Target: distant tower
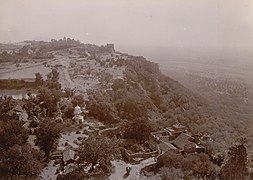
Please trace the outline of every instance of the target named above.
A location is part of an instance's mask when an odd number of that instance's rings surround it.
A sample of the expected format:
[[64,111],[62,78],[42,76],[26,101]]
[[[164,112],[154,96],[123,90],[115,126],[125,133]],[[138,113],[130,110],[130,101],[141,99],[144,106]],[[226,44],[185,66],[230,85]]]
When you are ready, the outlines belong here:
[[107,50],[111,53],[114,53],[115,52],[114,45],[115,44],[108,44],[105,46]]

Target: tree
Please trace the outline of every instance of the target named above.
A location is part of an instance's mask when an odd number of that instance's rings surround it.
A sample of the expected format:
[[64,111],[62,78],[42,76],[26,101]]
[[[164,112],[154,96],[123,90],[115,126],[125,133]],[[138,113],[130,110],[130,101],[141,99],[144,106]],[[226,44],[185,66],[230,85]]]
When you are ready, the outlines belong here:
[[[187,154],[183,156],[182,154],[177,153],[173,151],[169,151],[164,154],[160,156],[159,157],[157,163],[159,169],[160,167],[160,175],[161,173],[163,179],[169,179],[174,175],[178,175],[182,176],[183,174],[183,179],[216,179],[218,176],[218,167],[210,161],[208,155],[204,154],[205,153],[195,154]],[[178,179],[182,179],[180,178],[175,178]],[[167,170],[170,169],[169,171]]]
[[160,156],[159,157],[157,163],[158,167],[164,167],[173,168],[171,167],[177,168],[177,169],[181,167],[182,159],[183,161],[183,156],[180,154],[172,150],[171,151],[167,151],[167,152]]
[[37,143],[45,153],[46,156],[48,157],[51,151],[56,149],[58,141],[58,140],[60,137],[61,130],[57,125],[55,122],[46,121],[41,124],[39,129],[36,132],[37,139]]
[[151,131],[155,128],[153,126],[149,121],[149,120],[142,118],[138,118],[133,120],[132,121],[132,122],[126,124],[123,129],[124,129],[124,138],[131,139],[135,139],[140,143],[142,143],[148,140],[149,140]]
[[114,156],[118,156],[120,152],[119,151],[118,143],[116,140],[101,136],[91,136],[79,147],[78,152],[79,158],[77,163],[82,164],[91,165],[90,173],[94,170],[94,166],[99,163],[99,167],[103,170],[104,173],[108,173],[110,172],[111,162]]
[[162,180],[176,180],[183,179],[184,175],[181,169],[177,169],[173,167],[171,168],[166,167],[162,167],[160,170],[160,172]]
[[129,92],[125,93],[122,99],[122,102],[118,103],[117,108],[119,112],[120,117],[123,119],[127,119],[129,120],[139,118],[146,118],[147,116],[147,112],[152,109],[151,101],[145,96],[143,96],[143,92]]
[[119,118],[118,116],[118,112],[114,104],[111,99],[110,95],[106,92],[104,92],[101,90],[102,91],[90,92],[89,93],[89,100],[87,104],[87,108],[89,111],[89,115],[93,116],[94,117],[103,122],[108,123],[113,123],[118,122]]
[[181,164],[182,165],[182,169],[185,173],[185,177],[187,177],[187,179],[197,178],[212,179],[216,179],[218,175],[218,167],[210,161],[209,156],[203,153],[199,153],[201,154],[190,154],[186,156],[183,160]]
[[37,97],[40,102],[44,102],[45,106],[47,110],[47,115],[51,117],[52,117],[54,112],[56,112],[57,108],[57,104],[60,100],[61,96],[61,91],[58,89],[50,89],[46,87],[41,87],[37,96]]
[[65,88],[64,91],[64,97],[69,98],[74,96],[74,90],[70,88]]
[[85,102],[84,101],[84,96],[80,94],[78,95],[76,95],[74,96],[72,101],[71,101],[74,107],[78,105],[81,106],[83,106]]
[[47,76],[46,87],[50,89],[55,89],[59,90],[61,88],[61,84],[59,82],[59,73],[56,69],[52,69],[52,70]]
[[35,73],[35,78],[36,76],[35,81],[36,85],[40,86],[41,85],[44,83],[42,75],[38,72],[39,73]]
[[35,179],[37,175],[38,175],[42,168],[42,164],[40,163],[42,158],[41,154],[37,151],[33,149],[28,145],[21,146],[16,144],[7,151],[1,154],[0,167],[0,178],[2,177],[5,179],[9,179],[6,177],[11,177],[11,179]]
[[5,96],[3,97],[5,98],[1,99],[0,104],[0,120],[8,122],[6,121],[13,120],[18,120],[18,115],[15,113],[13,113],[12,109],[15,108],[16,104],[17,101],[11,96]]
[[56,180],[71,180],[69,179],[74,180],[79,180],[81,179],[86,180],[86,179],[88,180],[89,179],[89,175],[88,177],[83,170],[81,170],[77,169],[67,174],[60,174],[58,175]]
[[0,148],[2,148],[6,150],[15,145],[15,144],[20,145],[26,143],[29,134],[28,130],[27,130],[22,127],[22,123],[19,121],[14,120],[10,120],[8,121],[1,121],[0,124]]
[[47,76],[47,80],[54,82],[58,82],[59,78],[59,73],[56,69],[52,69],[52,70]]

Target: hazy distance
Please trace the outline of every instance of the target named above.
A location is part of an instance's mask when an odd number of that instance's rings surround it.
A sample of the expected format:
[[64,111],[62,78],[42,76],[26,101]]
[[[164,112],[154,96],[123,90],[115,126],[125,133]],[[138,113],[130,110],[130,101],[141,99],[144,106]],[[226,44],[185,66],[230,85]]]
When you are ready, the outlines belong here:
[[101,44],[114,43],[117,50],[131,54],[144,56],[156,60],[165,61],[169,59],[173,59],[186,58],[190,59],[221,58],[251,58],[253,47],[253,0],[152,0],[48,0],[0,0],[0,42],[15,42],[25,40],[49,40],[52,38],[58,39],[65,36],[78,39],[84,43]]

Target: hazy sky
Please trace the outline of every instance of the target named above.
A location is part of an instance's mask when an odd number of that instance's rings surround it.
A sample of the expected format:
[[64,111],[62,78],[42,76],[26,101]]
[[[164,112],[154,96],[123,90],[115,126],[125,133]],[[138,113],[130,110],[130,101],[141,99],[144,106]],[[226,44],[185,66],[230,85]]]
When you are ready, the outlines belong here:
[[253,49],[253,0],[0,0],[0,41],[5,42],[27,40],[49,40],[52,38],[61,38],[64,36],[78,39],[85,43],[103,44],[110,43],[114,43],[117,50],[137,54],[155,56],[155,54],[171,53],[172,55],[183,54],[201,52],[199,55],[204,52],[228,52],[251,52]]

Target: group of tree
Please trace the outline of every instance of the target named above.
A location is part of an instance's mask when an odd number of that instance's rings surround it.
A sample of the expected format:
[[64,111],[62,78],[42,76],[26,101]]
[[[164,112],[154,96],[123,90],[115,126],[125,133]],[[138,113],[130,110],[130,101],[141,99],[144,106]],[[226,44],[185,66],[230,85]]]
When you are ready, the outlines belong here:
[[43,45],[39,46],[40,51],[45,52],[59,50],[68,48],[78,46],[81,44],[78,40],[73,39],[64,37],[65,38],[57,40],[55,39],[51,39],[51,41],[49,42],[44,43]]
[[149,120],[142,118],[138,118],[131,121],[132,122],[125,123],[124,127],[123,128],[123,137],[126,139],[133,139],[137,140],[137,142],[141,144],[150,139],[150,133],[156,129],[156,126],[149,121]]
[[21,62],[30,55],[28,54],[27,49],[28,51],[28,46],[23,46],[23,47],[17,50],[18,51],[7,52],[9,51],[4,51],[0,53],[0,63],[3,62],[8,62],[17,63]]
[[158,158],[158,162],[157,165],[159,169],[161,175],[163,179],[170,179],[170,177],[174,177],[180,176],[180,178],[185,179],[215,179],[218,177],[219,171],[219,167],[211,162],[209,159],[208,155],[202,153],[198,154],[189,154],[184,157],[184,156],[178,153],[173,151],[169,151]]
[[62,96],[61,85],[59,82],[59,73],[56,69],[52,69],[52,73],[51,71],[47,76],[47,80],[45,81],[42,79],[40,74],[36,74],[36,82],[41,85],[39,86],[37,98],[39,103],[40,102],[43,103],[43,108],[45,108],[47,113],[46,115],[52,118],[57,109],[57,104],[60,100]]
[[114,123],[119,121],[118,113],[116,108],[114,104],[112,102],[110,95],[102,90],[98,90],[89,92],[89,100],[87,104],[87,107],[89,111],[89,115],[94,117],[101,121],[101,122],[110,123]]
[[10,120],[6,121],[0,121],[0,175],[0,179],[32,179],[37,177],[42,168],[42,164],[41,162],[43,157],[41,152],[34,149],[27,143],[28,135],[28,131],[22,127],[22,123],[16,120]]
[[0,120],[5,121],[9,121],[10,119],[14,120],[18,119],[18,117],[12,110],[16,105],[15,100],[10,96],[3,96],[5,97],[0,97]]
[[[60,135],[61,129],[56,125],[52,119],[48,120],[49,117],[53,117],[56,110],[57,104],[61,98],[61,89],[58,81],[59,77],[59,73],[55,70],[51,70],[53,71],[48,75],[47,80],[43,80],[41,74],[37,73],[36,76],[36,83],[38,87],[38,96],[33,96],[30,94],[28,98],[24,98],[21,100],[16,100],[11,97],[1,97],[0,102],[0,174],[0,179],[35,179],[41,170],[44,158],[42,150],[47,158],[52,150],[56,149]],[[34,118],[41,121],[35,125],[39,128],[34,132],[37,137],[37,144],[42,151],[35,150],[31,145],[27,143],[28,139],[29,131],[23,127],[23,122],[18,120],[18,116],[13,110],[17,105],[26,110],[29,119]],[[45,116],[40,116],[43,109],[47,110]]]
[[226,153],[226,157],[224,161],[220,164],[215,162],[212,158],[206,154],[202,153],[196,154],[189,154],[183,155],[177,152],[173,151],[169,151],[159,157],[157,161],[157,169],[163,180],[164,179],[221,179],[227,180],[234,179],[249,179],[249,175],[246,167],[247,165],[247,154],[246,149],[244,145],[239,143],[230,147],[228,152]]
[[59,126],[55,122],[50,119],[47,119],[42,122],[39,127],[36,131],[35,134],[37,138],[36,144],[45,152],[45,156],[48,157],[49,157],[50,153],[51,152],[57,148],[58,144],[58,139],[59,139],[61,135],[60,134],[62,131]]
[[77,162],[78,162],[79,166],[86,165],[84,166],[90,165],[91,167],[89,171],[91,173],[94,171],[95,165],[98,165],[98,169],[103,171],[102,172],[106,174],[110,173],[111,166],[111,162],[115,157],[119,157],[120,155],[119,146],[119,142],[115,139],[110,139],[106,137],[94,135],[91,135],[88,139],[84,141],[82,145],[78,148],[78,154],[79,158]]
[[[75,170],[69,173],[64,175],[60,174],[57,176],[57,180],[80,179],[98,178],[99,179],[107,179],[107,178],[111,171],[112,163],[111,165],[112,160],[117,159],[119,159],[121,155],[120,152],[121,141],[115,138],[110,138],[94,134],[88,137],[77,150],[78,159],[76,162],[78,166]],[[84,168],[88,169],[88,171],[83,171]]]

